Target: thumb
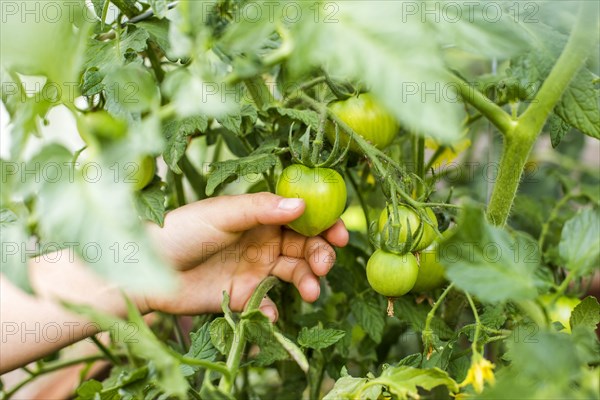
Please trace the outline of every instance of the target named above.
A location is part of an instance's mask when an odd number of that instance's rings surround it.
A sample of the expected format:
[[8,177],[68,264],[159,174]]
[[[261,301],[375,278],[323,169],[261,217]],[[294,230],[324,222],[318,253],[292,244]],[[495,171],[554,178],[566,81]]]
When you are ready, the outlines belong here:
[[218,229],[224,232],[241,232],[260,225],[284,225],[291,222],[299,217],[303,212],[305,208],[305,204],[303,200],[299,198],[286,198],[267,192],[249,194],[234,196],[222,196],[214,199],[207,209],[206,221]]

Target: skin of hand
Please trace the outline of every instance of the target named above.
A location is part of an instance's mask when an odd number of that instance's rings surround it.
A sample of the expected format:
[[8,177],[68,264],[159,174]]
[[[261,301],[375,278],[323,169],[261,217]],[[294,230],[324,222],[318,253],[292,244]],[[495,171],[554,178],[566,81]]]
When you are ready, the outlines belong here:
[[[151,224],[148,229],[160,253],[178,270],[177,277],[179,285],[175,293],[160,296],[145,294],[131,296],[143,314],[154,310],[189,315],[221,311],[220,305],[224,290],[230,294],[232,311],[241,311],[257,285],[268,275],[273,275],[296,286],[304,300],[311,302],[318,298],[320,289],[318,279],[326,274],[334,264],[335,254],[331,246],[345,246],[348,241],[348,233],[341,220],[319,237],[308,238],[282,227],[297,218],[303,213],[305,206],[301,199],[286,199],[267,192],[236,196],[223,196],[186,205],[167,214],[163,228]],[[25,294],[0,274],[0,323],[7,328],[1,344],[0,359],[0,374],[24,365],[98,332],[94,324],[67,311],[60,305],[60,301],[92,305],[107,313],[122,317],[126,315],[125,303],[120,288],[104,280],[76,259],[71,261],[64,253],[64,257],[51,257],[52,263],[43,258],[29,261],[29,277],[36,296]],[[277,307],[266,297],[259,308],[272,320],[277,320]],[[59,333],[50,340],[45,340],[45,328],[57,328]]]
[[[180,285],[175,295],[163,297],[146,297],[144,306],[149,310],[158,310],[175,314],[194,314],[210,312],[220,312],[223,291],[227,291],[231,298],[230,306],[233,311],[241,311],[259,282],[269,275],[273,275],[287,282],[292,282],[306,302],[314,302],[320,294],[319,277],[327,275],[335,260],[335,253],[331,245],[342,247],[348,243],[348,233],[341,220],[320,236],[308,238],[281,226],[293,221],[303,213],[305,206],[302,199],[286,199],[270,193],[259,193],[236,196],[224,196],[186,205],[168,214],[163,228],[153,225],[151,233],[163,254],[181,271],[179,275]],[[277,320],[277,307],[266,297],[259,309],[272,320]]]

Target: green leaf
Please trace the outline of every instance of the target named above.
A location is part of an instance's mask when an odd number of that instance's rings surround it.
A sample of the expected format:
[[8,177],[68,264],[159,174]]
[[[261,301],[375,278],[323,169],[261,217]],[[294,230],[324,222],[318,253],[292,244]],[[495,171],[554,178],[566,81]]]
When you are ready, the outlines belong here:
[[[315,67],[323,67],[331,76],[346,79],[359,80],[373,92],[374,96],[390,109],[407,129],[427,134],[443,142],[450,142],[459,138],[462,130],[461,122],[463,111],[456,100],[456,95],[446,81],[446,69],[439,43],[435,40],[436,30],[434,23],[428,20],[423,22],[419,13],[411,15],[403,11],[404,2],[339,2],[333,7],[329,4],[298,3],[302,7],[300,20],[292,25],[291,35],[295,48],[288,61],[292,70],[299,74]],[[425,3],[417,3],[417,7],[425,7]],[[454,24],[449,24],[448,29],[454,29]]]
[[166,212],[165,203],[165,196],[160,179],[156,178],[151,185],[135,193],[136,205],[138,213],[143,219],[153,222],[162,227],[164,223],[164,217]]
[[102,383],[93,379],[85,381],[82,385],[77,388],[76,392],[77,396],[76,400],[94,400],[96,393],[99,393],[102,389]]
[[166,393],[183,399],[189,387],[187,382],[180,371],[180,362],[166,345],[154,335],[136,308],[134,304],[127,300],[128,316],[128,321],[109,315],[85,305],[65,304],[66,308],[91,320],[103,331],[109,331],[115,341],[125,344],[138,357],[152,361],[158,373],[154,382]]
[[153,77],[146,69],[141,66],[133,64],[129,64],[120,68],[115,68],[106,73],[103,82],[105,90],[106,104],[105,108],[110,112],[115,115],[125,116],[129,113],[140,113],[160,104],[160,96]]
[[458,385],[453,379],[448,376],[447,372],[441,370],[437,368],[425,369],[421,369],[405,366],[389,367],[383,371],[380,378],[376,379],[377,382],[387,386],[389,392],[396,395],[400,399],[405,399],[418,397],[417,386],[426,390],[430,390],[441,385],[446,386],[450,392],[456,393],[459,389]]
[[593,138],[600,139],[600,104],[599,100],[600,91],[594,87],[594,76],[587,68],[583,68],[574,78],[553,111],[559,116],[568,124],[576,128],[583,133]]
[[562,119],[553,113],[549,117],[547,123],[547,127],[549,131],[551,139],[552,147],[555,148],[559,145],[565,135],[571,130],[571,126]]
[[438,386],[446,386],[448,390],[454,393],[458,392],[459,388],[458,384],[444,371],[437,368],[426,369],[422,369],[406,366],[401,366],[393,367],[388,366],[383,371],[380,377],[372,379],[370,378],[354,378],[342,373],[342,378],[339,379],[332,390],[324,399],[336,399],[341,398],[354,399],[358,398],[363,399],[373,399],[378,398],[383,388],[388,392],[401,400],[407,400],[410,398],[419,398],[419,387],[425,390],[430,390]]
[[[427,2],[417,2],[413,5],[421,8],[422,15],[437,31],[437,41],[443,45],[455,47],[465,50],[471,53],[488,57],[508,58],[526,47],[530,39],[527,28],[520,24],[515,23],[514,14],[502,9],[493,7],[486,3],[443,3],[438,7],[428,6]],[[406,10],[410,10],[409,5]]]
[[504,230],[488,224],[482,211],[472,207],[466,207],[459,223],[460,229],[446,241],[440,245],[441,262],[445,266],[447,277],[460,288],[476,296],[481,300],[492,303],[513,300],[533,299],[537,294],[538,279],[535,274],[540,262],[536,243],[529,237],[523,234],[511,235]]
[[[24,184],[39,195],[36,205],[35,215],[39,222],[39,228],[44,240],[59,243],[74,249],[77,255],[93,269],[103,277],[122,286],[126,290],[154,290],[165,293],[175,285],[172,270],[161,260],[148,236],[144,225],[137,216],[133,195],[129,184],[115,181],[124,178],[115,175],[117,171],[116,164],[106,165],[97,162],[83,165],[80,170],[73,170],[72,155],[60,145],[48,145],[27,165],[36,173]],[[45,179],[50,168],[54,168],[57,178]]]
[[591,296],[588,296],[575,307],[571,313],[570,320],[570,325],[572,329],[580,326],[595,330],[600,322],[600,305],[595,297]]
[[577,356],[575,345],[569,336],[558,332],[544,331],[536,331],[534,335],[529,336],[524,339],[516,336],[505,342],[509,348],[507,355],[511,360],[512,368],[525,378],[538,385],[567,383],[578,375],[581,363]]
[[[210,329],[210,323],[206,323],[195,332],[190,332],[191,344],[190,348],[185,355],[186,357],[201,360],[213,361],[217,358],[218,351],[214,346],[211,340]],[[181,367],[183,375],[188,377],[197,371],[202,367],[195,365],[182,365]]]
[[[417,304],[411,297],[400,297],[395,302],[395,315],[401,320],[409,323],[415,332],[420,332],[424,330],[426,321],[427,315],[430,310],[429,306],[425,304]],[[454,332],[441,318],[434,316],[431,327],[437,337],[449,338],[453,336]]]
[[[345,367],[343,367],[340,379],[338,379],[332,389],[322,400],[356,399],[357,397],[353,395],[358,391],[363,388],[366,383],[370,381],[370,378],[357,378],[349,375]],[[372,386],[363,390],[361,399],[377,399],[381,393],[381,388],[377,386]]]
[[[147,49],[147,41],[149,37],[149,33],[143,29],[138,29],[134,26],[129,25],[126,31],[122,32],[120,39],[115,38],[107,41],[91,40],[86,51],[84,64],[86,68],[96,68],[103,76],[109,71],[125,64],[128,60],[131,61],[130,57]],[[141,58],[138,62],[141,64]]]
[[566,263],[565,267],[578,276],[585,275],[592,272],[597,266],[600,261],[600,210],[596,209],[586,209],[576,215],[565,223],[561,235],[561,239],[559,245],[559,253]]
[[301,110],[288,108],[278,107],[273,108],[280,116],[286,116],[294,120],[300,121],[304,124],[313,128],[313,129],[317,129],[319,125],[319,115],[315,111],[309,110]]
[[105,4],[105,3],[110,0],[91,0],[95,14],[100,20],[102,17],[103,11]]
[[233,337],[233,331],[231,327],[227,321],[223,317],[219,317],[212,321],[210,325],[210,333],[211,341],[215,348],[224,355],[228,354],[230,348],[231,348]]
[[27,244],[29,240],[23,221],[16,216],[11,210],[5,209],[0,209],[0,244],[1,254],[0,273],[5,277],[13,284],[27,293],[34,293],[30,283],[27,262],[29,257]]
[[157,44],[164,53],[169,53],[170,49],[169,36],[169,22],[165,19],[148,19],[150,20],[139,21],[136,25],[139,29],[143,29],[149,34],[149,38]]
[[210,67],[205,67],[194,65],[193,67],[184,69],[177,69],[173,71],[167,72],[162,85],[164,93],[171,98],[172,103],[180,117],[185,117],[203,115],[209,117],[222,117],[228,114],[232,114],[239,106],[235,100],[238,95],[237,89],[229,87],[214,76],[205,76],[199,70]]
[[367,296],[353,297],[350,301],[350,308],[358,323],[376,343],[382,342],[381,341],[385,324],[385,310],[383,304],[373,295],[365,295]]
[[168,10],[168,4],[167,0],[149,0],[149,3],[153,12],[154,12],[154,16],[158,17],[159,18],[163,18],[165,17]]
[[260,174],[267,171],[278,163],[278,158],[272,154],[255,154],[243,158],[217,162],[211,165],[212,169],[208,176],[208,180],[206,190],[206,194],[209,196],[213,194],[216,187],[229,180],[253,174]]
[[[86,5],[82,2],[73,3],[67,0],[60,0],[53,2],[51,7],[46,8],[46,1],[33,0],[27,3],[27,8],[20,9],[26,4],[14,4],[15,12],[9,12],[10,8],[4,9],[11,4],[3,2],[3,9],[2,33],[0,37],[0,56],[3,68],[25,75],[42,75],[59,84],[70,82],[77,82],[78,72],[81,62],[81,56],[85,48],[85,40],[91,26],[86,21],[93,20]],[[34,11],[28,15],[24,14],[28,10]],[[59,62],[56,55],[60,55]]]
[[164,160],[175,173],[181,174],[182,172],[178,164],[180,160],[184,155],[188,145],[188,141],[191,136],[207,130],[208,120],[203,116],[194,116],[170,121],[164,125],[163,132],[166,140],[166,144],[163,154]]
[[298,336],[298,342],[301,346],[319,350],[326,348],[336,343],[346,335],[346,332],[342,330],[332,329],[324,329],[318,325],[311,328],[303,327]]

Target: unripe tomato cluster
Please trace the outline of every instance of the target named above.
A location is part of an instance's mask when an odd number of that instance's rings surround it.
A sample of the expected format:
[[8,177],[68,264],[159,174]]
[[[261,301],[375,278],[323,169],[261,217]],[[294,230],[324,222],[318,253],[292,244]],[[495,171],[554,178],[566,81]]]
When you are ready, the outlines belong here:
[[[437,219],[430,208],[423,210],[429,221],[425,221],[415,210],[401,204],[397,209],[397,214],[385,209],[381,212],[378,224],[378,230],[384,243],[394,242],[397,248],[404,249],[404,254],[398,254],[382,249],[376,250],[367,262],[367,278],[370,285],[376,292],[391,298],[401,296],[409,292],[422,292],[432,290],[441,286],[445,282],[444,269],[440,263],[436,238]],[[417,258],[414,254],[418,254]]]

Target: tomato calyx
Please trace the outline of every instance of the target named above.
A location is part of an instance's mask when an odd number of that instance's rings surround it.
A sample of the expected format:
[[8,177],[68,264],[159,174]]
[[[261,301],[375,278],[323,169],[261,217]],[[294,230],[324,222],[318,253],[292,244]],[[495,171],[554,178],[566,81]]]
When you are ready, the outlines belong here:
[[296,164],[301,164],[311,168],[315,167],[332,168],[340,164],[345,160],[350,148],[350,144],[347,144],[345,148],[341,147],[341,140],[339,140],[339,133],[336,133],[337,138],[330,149],[325,147],[324,130],[326,117],[322,114],[320,123],[316,132],[312,134],[313,130],[309,125],[304,132],[298,139],[294,140],[294,125],[291,126],[288,137],[288,144],[292,158],[292,162]]

